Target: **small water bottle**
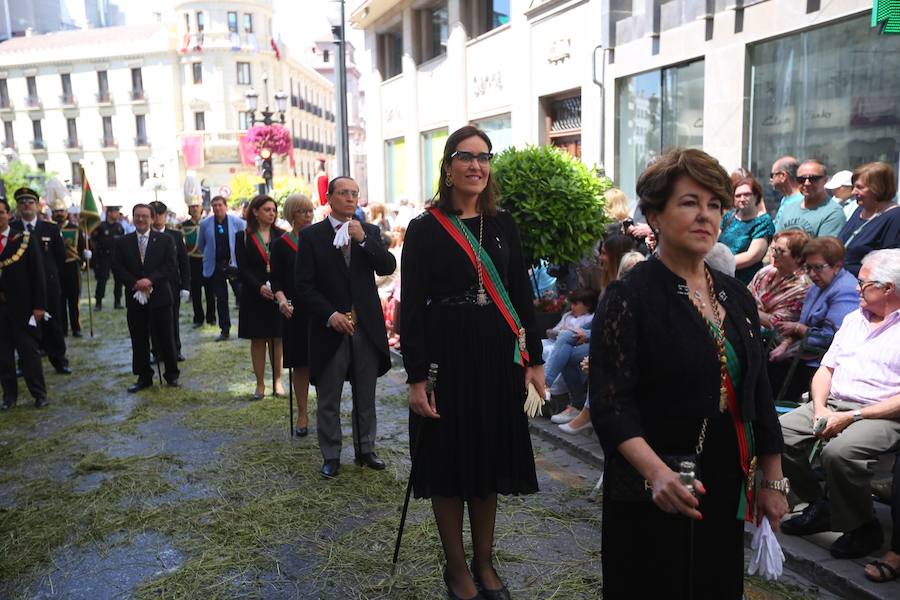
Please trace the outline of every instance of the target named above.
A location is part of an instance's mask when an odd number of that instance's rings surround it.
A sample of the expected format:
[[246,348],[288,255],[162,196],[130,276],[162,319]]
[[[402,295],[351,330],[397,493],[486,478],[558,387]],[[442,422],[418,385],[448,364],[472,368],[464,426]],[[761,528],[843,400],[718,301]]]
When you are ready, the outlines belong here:
[[695,471],[694,473],[695,465],[693,461],[682,461],[679,465],[680,470],[679,473],[680,482],[685,485],[693,496],[695,494],[694,482],[695,480]]

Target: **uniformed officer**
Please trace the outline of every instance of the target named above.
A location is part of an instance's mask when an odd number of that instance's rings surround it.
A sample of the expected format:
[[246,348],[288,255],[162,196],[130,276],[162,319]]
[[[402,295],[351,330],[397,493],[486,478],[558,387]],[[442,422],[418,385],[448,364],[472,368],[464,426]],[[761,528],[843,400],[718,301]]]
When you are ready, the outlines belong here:
[[[199,226],[202,215],[202,203],[200,197],[192,197],[189,201],[188,207],[189,219],[185,220],[179,227],[184,237],[184,241],[189,258],[190,270],[190,292],[193,309],[193,328],[198,328],[203,325],[204,319],[202,296],[203,283],[202,270],[203,256],[199,249],[198,242]],[[213,320],[215,315],[210,315]]]
[[[97,311],[102,311],[102,301],[105,295],[106,284],[111,271],[113,250],[116,240],[126,234],[120,219],[120,206],[111,205],[106,207],[106,220],[95,228],[91,235],[91,244],[94,254],[92,262],[96,277],[95,292],[95,306]],[[115,309],[121,309],[122,284],[118,276],[113,272],[114,284],[113,292]]]
[[14,195],[20,219],[9,224],[13,231],[29,232],[35,238],[42,255],[47,299],[47,312],[51,317],[39,324],[41,344],[57,373],[67,375],[71,373],[66,356],[66,347],[62,327],[62,287],[60,281],[65,262],[65,249],[58,224],[38,219],[38,194],[30,188],[24,187],[17,190]]
[[87,249],[84,234],[80,229],[78,221],[79,210],[77,206],[73,205],[67,208],[63,199],[57,197],[51,205],[53,220],[59,225],[66,251],[65,264],[61,275],[63,306],[60,315],[63,333],[67,337],[70,323],[73,337],[82,338],[79,305],[81,291],[81,282],[83,261],[89,260],[91,252]]

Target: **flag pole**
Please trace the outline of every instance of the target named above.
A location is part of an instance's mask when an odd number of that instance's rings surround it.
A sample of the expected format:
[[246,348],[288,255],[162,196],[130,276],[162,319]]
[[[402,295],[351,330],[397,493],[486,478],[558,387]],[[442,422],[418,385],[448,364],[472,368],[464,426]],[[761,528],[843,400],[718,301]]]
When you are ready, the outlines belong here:
[[[91,268],[90,263],[91,259],[89,257],[86,262],[87,266],[87,295],[89,315],[89,329],[90,337],[94,338],[93,321],[93,313],[91,301],[91,279],[90,272]],[[83,230],[85,236],[86,246],[91,251],[90,237],[87,233],[86,227],[83,222],[80,221],[79,226],[79,231]],[[82,197],[81,201],[82,209],[84,208],[84,186],[85,176],[83,166],[81,169],[81,177]],[[77,247],[77,240],[76,242],[76,249]]]

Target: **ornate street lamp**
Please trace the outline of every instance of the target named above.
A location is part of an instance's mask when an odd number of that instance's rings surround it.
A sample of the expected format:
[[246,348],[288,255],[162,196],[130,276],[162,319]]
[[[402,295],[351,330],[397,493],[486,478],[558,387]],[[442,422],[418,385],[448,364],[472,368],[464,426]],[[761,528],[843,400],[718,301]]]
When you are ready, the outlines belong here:
[[[263,76],[265,99],[265,106],[260,113],[261,118],[257,118],[258,93],[251,88],[245,94],[248,112],[250,113],[251,125],[261,122],[264,126],[269,127],[277,122],[273,119],[275,113],[270,110],[268,94],[268,76]],[[259,156],[261,160],[261,170],[265,183],[266,191],[270,191],[272,187],[273,172],[272,167],[272,153],[271,149],[264,148],[259,151]],[[282,89],[274,94],[276,109],[278,116],[278,123],[285,125],[285,112],[287,108],[287,100],[288,96]]]
[[336,128],[337,132],[336,148],[340,167],[339,175],[350,176],[349,145],[347,95],[346,50],[345,7],[344,0],[333,0],[331,10],[328,17],[331,25],[334,41],[337,46],[336,66],[337,82],[336,90],[337,102]]

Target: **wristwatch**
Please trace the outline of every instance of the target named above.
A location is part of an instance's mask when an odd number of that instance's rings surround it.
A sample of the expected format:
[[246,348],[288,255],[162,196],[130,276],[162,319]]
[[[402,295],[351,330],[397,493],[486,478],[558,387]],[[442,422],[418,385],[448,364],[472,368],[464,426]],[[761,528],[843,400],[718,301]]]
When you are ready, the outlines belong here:
[[862,414],[860,410],[854,410],[852,413],[853,418],[853,422],[861,421],[865,418]]
[[790,493],[790,484],[789,479],[785,477],[779,480],[763,480],[762,484],[762,488],[775,490],[780,492],[786,496]]

